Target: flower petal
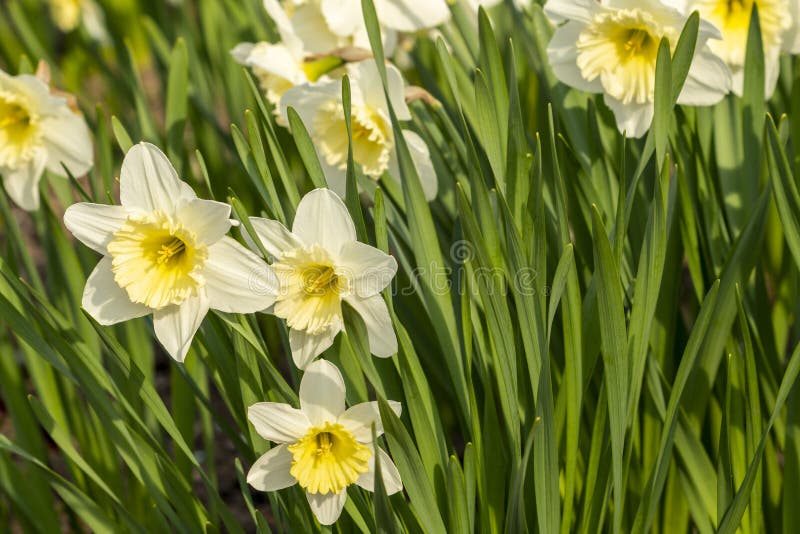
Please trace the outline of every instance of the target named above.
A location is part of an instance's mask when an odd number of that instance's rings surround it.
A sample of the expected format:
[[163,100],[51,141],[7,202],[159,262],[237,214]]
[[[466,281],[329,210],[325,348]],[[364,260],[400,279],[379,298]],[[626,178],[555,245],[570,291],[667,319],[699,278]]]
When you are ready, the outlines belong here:
[[325,360],[317,360],[307,367],[301,381],[299,393],[301,408],[313,426],[319,426],[327,422],[334,422],[345,409],[345,384],[339,369],[331,363]]
[[352,295],[345,300],[359,313],[365,323],[369,338],[370,351],[375,356],[384,358],[394,355],[398,349],[396,336],[394,331],[386,302],[381,295],[377,294],[373,296],[364,298]]
[[195,196],[188,187],[179,178],[174,168],[162,151],[151,143],[141,142],[130,149],[124,157],[120,175],[120,199],[123,206],[143,209],[147,211],[161,210],[168,214],[172,214],[180,198],[191,198]]
[[558,80],[567,85],[576,89],[592,93],[599,93],[604,91],[599,76],[591,81],[585,79],[577,65],[577,57],[578,53],[576,45],[580,34],[585,29],[585,25],[579,22],[570,21],[556,29],[548,45],[547,54],[551,67]]
[[60,176],[66,176],[62,164],[77,178],[87,173],[93,164],[94,156],[93,147],[88,127],[83,117],[76,114],[65,106],[61,112],[53,116],[49,116],[42,121],[41,130],[48,155],[47,168],[50,172]]
[[293,226],[292,232],[308,245],[318,244],[334,255],[338,254],[344,244],[357,240],[354,223],[342,200],[332,190],[319,188],[312,191],[305,195],[298,205]]
[[[420,181],[426,200],[431,201],[436,197],[438,190],[438,180],[430,156],[429,148],[422,138],[414,132],[409,130],[403,130],[403,134]],[[392,177],[399,181],[402,176],[396,151],[393,151],[389,164],[389,172]]]
[[288,404],[271,402],[262,402],[251,405],[248,409],[248,419],[260,436],[269,441],[280,443],[292,443],[297,441],[305,435],[311,425],[306,415],[302,410],[294,408]]
[[347,498],[347,491],[342,491],[338,494],[333,493],[325,494],[314,494],[306,493],[307,499],[312,511],[322,525],[331,525],[337,521],[340,516]]
[[178,362],[183,362],[192,342],[193,338],[209,309],[208,298],[203,291],[199,296],[191,298],[178,305],[173,305],[153,312],[153,318],[155,334],[159,341],[170,355]]
[[[277,221],[269,219],[257,217],[250,217],[249,220],[260,241],[267,253],[274,258],[278,258],[288,251],[294,250],[303,246],[303,242],[293,234],[281,223]],[[252,250],[258,252],[259,249],[252,238],[246,232],[242,232],[246,241],[250,246]]]
[[353,241],[344,245],[340,253],[337,268],[337,273],[342,273],[350,282],[352,288],[359,297],[369,297],[377,294],[390,284],[397,271],[397,263],[395,258],[370,245],[356,241]]
[[192,198],[180,204],[176,211],[176,218],[196,235],[199,243],[207,245],[213,244],[220,240],[231,228],[230,216],[231,212],[231,205],[224,203],[196,198]]
[[[350,71],[352,82],[358,86],[363,97],[365,105],[375,110],[384,110],[388,117],[388,108],[382,87],[382,83],[378,69],[374,60],[367,60],[352,65]],[[405,84],[400,71],[394,65],[386,64],[388,94],[392,105],[399,120],[404,121],[411,120],[411,114],[405,99]]]
[[648,103],[640,104],[633,103],[629,104],[624,104],[620,101],[612,98],[606,95],[604,100],[614,114],[619,132],[621,133],[625,132],[627,138],[640,138],[648,131],[652,123],[654,112],[654,106],[652,102]]
[[102,254],[107,254],[106,247],[113,238],[113,234],[124,224],[129,215],[129,211],[122,206],[88,203],[83,202],[69,206],[64,214],[63,220],[66,227],[77,239],[87,246]]
[[[352,433],[356,440],[361,443],[370,443],[373,441],[371,427],[374,421],[376,428],[376,437],[380,437],[384,432],[379,409],[378,403],[374,401],[354,405],[339,416],[338,421],[345,429]],[[390,406],[399,418],[402,411],[402,406],[400,402],[388,400]]]
[[0,174],[2,174],[4,187],[8,195],[18,206],[27,211],[33,211],[38,210],[40,203],[39,186],[46,163],[46,155],[44,151],[37,151],[33,158],[26,164],[16,169],[0,168]]
[[281,444],[271,449],[259,458],[250,469],[247,475],[247,482],[254,488],[260,491],[275,491],[292,486],[297,483],[296,479],[290,474],[291,464],[294,456],[288,450],[286,444]]
[[713,105],[719,102],[732,90],[732,80],[730,70],[723,60],[713,54],[707,47],[695,55],[686,80],[677,102],[682,105],[703,106]]
[[376,456],[379,458],[382,476],[384,485],[387,495],[391,495],[402,490],[403,486],[399,472],[395,464],[386,452],[376,445],[375,448],[378,454],[373,454],[368,461],[369,470],[361,475],[356,482],[357,485],[368,491],[374,491],[375,473],[375,462]]
[[289,333],[290,346],[294,363],[299,369],[303,370],[318,356],[330,347],[341,329],[339,325],[338,327],[332,327],[320,334],[314,335],[310,334],[305,331],[291,329]]
[[379,15],[381,25],[396,30],[406,32],[415,32],[423,29],[436,27],[449,20],[451,14],[446,2],[442,0],[429,0],[422,2],[415,0],[380,0],[375,3],[376,11]]
[[321,0],[320,5],[320,9],[325,19],[330,30],[337,35],[348,37],[354,34],[363,23],[363,15],[361,9],[361,3],[357,0]]
[[552,20],[559,22],[565,20],[575,20],[583,22],[589,22],[594,16],[600,8],[599,3],[593,0],[548,0],[544,7],[545,14]]
[[225,236],[208,248],[208,258],[205,263],[203,270],[210,307],[220,311],[232,313],[252,313],[266,309],[273,304],[278,291],[278,280],[272,269],[264,260],[230,237]]
[[149,314],[152,310],[143,304],[131,302],[126,291],[119,286],[114,279],[114,275],[112,271],[112,261],[110,257],[104,257],[97,265],[87,280],[82,299],[82,306],[99,324],[110,325]]

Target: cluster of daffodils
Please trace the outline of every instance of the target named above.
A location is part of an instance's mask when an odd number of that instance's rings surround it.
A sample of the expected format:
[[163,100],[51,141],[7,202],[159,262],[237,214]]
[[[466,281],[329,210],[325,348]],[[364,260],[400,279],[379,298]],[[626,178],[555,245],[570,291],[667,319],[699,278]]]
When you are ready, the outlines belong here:
[[[230,52],[237,62],[252,69],[267,99],[274,107],[278,123],[288,127],[288,107],[297,111],[314,142],[331,189],[344,196],[348,146],[342,94],[342,76],[347,75],[351,84],[351,115],[354,160],[368,177],[378,180],[386,173],[397,180],[400,176],[395,147],[395,136],[390,119],[390,103],[400,121],[410,120],[411,116],[405,101],[405,85],[400,71],[392,65],[387,65],[389,102],[386,98],[376,64],[370,57],[368,39],[359,0],[314,0],[299,2],[290,0],[282,4],[275,0],[264,0],[265,9],[274,22],[280,36],[279,43],[240,43]],[[438,26],[449,19],[450,12],[443,0],[416,2],[409,0],[378,0],[376,5],[387,55],[395,49],[398,32],[410,32]],[[427,146],[419,135],[410,130],[403,130],[402,134],[409,148],[427,199],[432,200],[437,194],[437,179]]]
[[[255,234],[248,239],[252,250],[266,250],[272,265],[227,235],[233,224],[230,205],[198,198],[158,148],[143,142],[128,150],[120,173],[120,206],[78,202],[67,209],[63,222],[76,238],[103,256],[85,284],[82,306],[99,324],[108,325],[152,314],[154,333],[166,351],[182,363],[208,310],[235,313],[268,312],[286,320],[293,360],[305,372],[300,387],[300,410],[276,402],[251,405],[248,418],[263,437],[278,444],[254,464],[247,479],[254,488],[272,492],[298,483],[306,492],[311,508],[322,524],[332,524],[340,516],[350,484],[373,490],[376,460],[380,464],[387,493],[401,491],[400,475],[388,455],[372,442],[373,425],[380,436],[382,430],[377,403],[363,403],[345,410],[344,382],[337,368],[325,360],[313,361],[333,344],[336,335],[344,329],[342,306],[345,301],[361,316],[367,328],[370,349],[378,357],[389,357],[397,352],[397,342],[386,302],[380,294],[392,281],[398,267],[394,258],[357,240],[354,223],[340,197],[328,189],[316,189],[302,198],[291,231],[275,220],[250,218]],[[399,403],[390,404],[399,416]]]
[[[584,91],[603,94],[605,102],[614,114],[619,130],[630,137],[640,137],[648,131],[653,119],[656,62],[660,41],[666,38],[673,52],[688,17],[695,10],[701,15],[697,44],[686,82],[678,98],[679,104],[703,106],[716,104],[732,91],[738,94],[742,92],[744,60],[749,24],[755,0],[644,0],[636,3],[625,0],[549,0],[545,6],[546,13],[559,24],[549,44],[548,54],[555,76],[565,84]],[[800,53],[800,37],[798,31],[800,0],[765,0],[757,2],[758,6],[765,53],[767,96],[771,96],[777,82],[779,54],[783,52]]]

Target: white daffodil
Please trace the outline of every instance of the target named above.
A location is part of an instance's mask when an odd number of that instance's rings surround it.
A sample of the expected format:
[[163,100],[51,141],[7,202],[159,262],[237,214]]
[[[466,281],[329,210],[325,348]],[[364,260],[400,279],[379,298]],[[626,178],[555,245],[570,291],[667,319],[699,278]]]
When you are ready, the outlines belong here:
[[[375,0],[375,12],[382,27],[401,32],[414,32],[430,29],[441,25],[450,20],[450,11],[445,0]],[[361,0],[321,0],[329,20],[336,20],[338,24],[351,24],[348,14],[360,9]]]
[[[387,170],[394,179],[399,179],[400,174],[389,110],[376,64],[373,59],[348,66],[348,74],[351,84],[351,118],[354,161],[360,165],[365,175],[377,180]],[[342,89],[340,79],[298,86],[286,92],[281,100],[282,114],[286,120],[288,107],[294,108],[301,118],[314,142],[330,187],[343,197],[345,190],[345,180],[348,152],[348,139],[341,95]],[[427,146],[419,135],[409,130],[402,130],[418,172],[426,198],[430,201],[437,196],[437,179]],[[387,64],[389,97],[398,119],[402,121],[411,119],[411,114],[404,98],[404,82],[398,68]]]
[[[553,70],[560,81],[580,90],[604,94],[604,100],[614,113],[619,130],[630,137],[641,137],[650,127],[654,112],[655,71],[659,44],[662,38],[667,37],[673,52],[687,17],[667,2],[659,0],[644,0],[636,3],[625,0],[607,0],[601,3],[591,0],[549,0],[544,9],[555,20],[566,20],[565,24],[558,27],[549,44],[548,54]],[[720,101],[731,89],[730,72],[724,62],[710,50],[709,41],[720,37],[719,31],[706,21],[701,19],[696,50],[686,82],[677,102],[686,105],[712,105]]]
[[108,39],[103,12],[94,0],[49,0],[50,7],[54,22],[59,29],[65,32],[69,32],[74,30],[82,23],[89,35],[93,38],[100,41],[104,41]]
[[[361,8],[360,1],[344,0],[286,0],[282,3],[277,0],[264,0],[265,9],[276,25],[283,44],[294,50],[299,48],[308,55],[323,54],[341,48],[351,47],[370,48],[368,36]],[[391,56],[396,40],[396,34],[392,31],[382,32],[386,54]]]
[[121,206],[81,203],[70,206],[64,216],[65,226],[81,241],[104,256],[87,280],[82,302],[83,307],[99,324],[109,325],[152,313],[156,337],[175,360],[183,361],[198,328],[209,309],[235,313],[250,313],[263,310],[273,304],[278,284],[270,268],[256,255],[226,235],[231,226],[229,204],[199,199],[188,185],[180,180],[175,170],[164,154],[152,144],[140,143],[129,150],[122,164],[120,180]]
[[389,285],[397,270],[397,260],[377,249],[357,241],[355,226],[345,206],[339,197],[328,189],[317,189],[305,195],[299,204],[291,232],[278,221],[253,217],[250,221],[266,252],[274,258],[272,268],[279,281],[279,289],[273,312],[277,316],[285,319],[290,330],[289,339],[294,361],[298,368],[303,369],[332,344],[336,336],[344,327],[342,312],[342,300],[346,301],[364,320],[368,334],[371,353],[379,357],[389,357],[397,352],[397,342],[386,303],[380,292]]
[[70,109],[66,98],[52,94],[47,84],[33,75],[11,76],[0,70],[0,171],[6,191],[15,203],[26,210],[37,210],[40,202],[38,186],[45,169],[57,175],[67,177],[62,164],[75,176],[83,176],[93,165],[93,149],[88,128],[82,116]]
[[[374,423],[377,437],[384,434],[377,402],[360,403],[345,410],[345,385],[339,369],[325,360],[318,360],[309,366],[302,377],[299,394],[300,410],[283,403],[266,402],[254,404],[248,409],[248,419],[262,438],[278,444],[258,459],[247,474],[247,482],[259,491],[275,491],[298,484],[305,490],[310,507],[321,524],[330,526],[339,518],[347,497],[347,487],[355,484],[369,491],[374,491],[375,475],[375,457],[379,458],[384,487],[389,495],[402,491],[402,482],[397,468],[386,452],[373,442],[372,427]],[[401,409],[400,403],[389,401],[390,408],[399,416]]]
[[697,10],[702,17],[720,29],[722,39],[709,41],[710,49],[725,61],[733,75],[733,91],[738,95],[742,95],[744,79],[744,67],[750,20],[754,2],[758,7],[765,61],[765,91],[768,99],[775,90],[779,73],[779,57],[782,51],[794,54],[800,53],[800,35],[798,31],[800,27],[800,0],[719,0],[676,0],[678,5],[685,14]]

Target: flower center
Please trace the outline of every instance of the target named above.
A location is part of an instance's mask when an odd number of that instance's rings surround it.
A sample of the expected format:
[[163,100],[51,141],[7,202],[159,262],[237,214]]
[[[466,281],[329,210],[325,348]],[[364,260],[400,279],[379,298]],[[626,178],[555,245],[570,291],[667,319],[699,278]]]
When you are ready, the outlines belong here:
[[[353,156],[356,163],[360,164],[365,174],[376,179],[387,170],[393,144],[393,138],[387,121],[371,108],[364,106],[352,109],[352,120]],[[343,108],[340,102],[332,101],[320,107],[314,118],[313,127],[319,140],[320,149],[328,164],[343,170],[347,167],[348,140]]]
[[636,8],[601,13],[596,16],[579,35],[577,46],[578,51],[577,64],[583,77],[590,81],[599,78],[605,92],[614,98],[628,104],[633,102],[641,104],[652,101],[654,97],[655,73],[659,42],[665,35],[673,46],[677,41],[678,32],[674,28],[662,27],[649,12]]
[[733,68],[740,68],[744,66],[746,47],[753,4],[758,5],[762,37],[765,51],[781,46],[784,32],[791,26],[792,21],[788,14],[788,0],[697,0],[693,8],[699,11],[701,16],[706,19],[720,29],[723,40],[709,39],[709,47]]
[[342,320],[341,301],[348,289],[348,282],[343,273],[338,272],[330,255],[321,246],[315,245],[307,249],[303,248],[288,252],[272,265],[280,284],[280,289],[274,309],[275,315],[286,319],[288,326],[293,329],[306,331],[311,334],[319,334],[333,325],[340,324]]
[[197,244],[194,234],[174,222],[162,212],[155,212],[143,218],[131,217],[115,234],[107,249],[112,258],[112,268],[117,284],[126,291],[132,302],[140,303],[154,309],[159,309],[169,305],[178,304],[195,295],[205,283],[200,271],[207,257],[207,249]]
[[339,424],[326,423],[321,427],[312,427],[306,435],[297,442],[287,447],[293,457],[290,473],[307,492],[313,494],[324,494],[333,493],[338,494],[357,481],[360,475],[368,471],[368,461],[372,455],[369,448],[355,440],[354,436]]
[[0,91],[0,166],[15,168],[25,163],[31,159],[40,133],[37,125],[38,119],[17,96]]
[[338,287],[339,279],[332,265],[317,264],[306,267],[302,275],[306,294],[316,296],[323,296],[330,292],[334,292],[338,294]]

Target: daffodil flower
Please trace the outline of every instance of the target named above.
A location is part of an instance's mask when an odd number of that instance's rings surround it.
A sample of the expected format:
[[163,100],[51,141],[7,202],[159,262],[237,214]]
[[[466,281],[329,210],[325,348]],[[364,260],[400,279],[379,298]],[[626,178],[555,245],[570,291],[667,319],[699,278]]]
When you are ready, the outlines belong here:
[[99,41],[105,41],[108,39],[103,12],[96,2],[92,0],[49,0],[52,16],[56,25],[61,31],[68,32],[75,30],[81,23],[91,37]]
[[86,282],[82,303],[84,309],[100,324],[108,325],[151,314],[156,336],[170,355],[178,361],[183,361],[195,334],[209,309],[235,313],[250,313],[263,310],[274,304],[277,282],[270,268],[256,255],[226,235],[231,227],[229,204],[199,199],[188,185],[180,180],[173,166],[159,148],[147,143],[140,143],[129,150],[122,164],[120,180],[120,206],[85,203],[70,205],[64,216],[65,226],[81,241],[104,256]]
[[279,281],[279,289],[273,312],[277,316],[286,320],[290,329],[289,338],[293,359],[298,368],[303,369],[332,344],[336,336],[344,327],[342,312],[342,301],[346,301],[364,320],[368,333],[370,350],[377,357],[389,357],[397,352],[397,342],[386,303],[380,292],[389,285],[397,270],[396,260],[383,252],[357,240],[354,223],[341,199],[328,189],[317,189],[305,195],[299,204],[291,231],[277,221],[254,217],[250,221],[266,252],[274,258],[272,268]]
[[[642,137],[651,126],[654,110],[655,73],[658,50],[661,39],[666,37],[673,52],[687,18],[668,1],[650,0],[635,3],[624,0],[607,0],[600,3],[593,0],[549,0],[545,7],[546,13],[555,20],[567,20],[555,32],[548,47],[548,56],[555,75],[562,82],[577,89],[593,93],[603,93],[605,102],[614,113],[619,131],[630,137]],[[711,40],[720,38],[720,32],[706,21],[701,19],[695,53],[686,81],[678,99],[678,104],[703,106],[718,103],[731,89],[731,75],[725,63],[713,53],[710,47]]]
[[[382,28],[398,32],[415,32],[433,28],[445,23],[450,19],[450,11],[445,0],[375,0],[374,4],[377,17]],[[322,0],[322,10],[331,26],[343,29],[355,27],[356,22],[349,14],[360,12],[361,0]]]
[[[325,360],[318,360],[307,368],[302,378],[299,392],[300,410],[283,403],[266,402],[254,404],[248,409],[248,418],[260,436],[278,444],[258,459],[247,474],[247,482],[259,491],[275,491],[298,484],[305,490],[310,507],[321,524],[330,526],[339,518],[347,497],[347,487],[353,484],[374,492],[376,455],[379,459],[382,477],[387,494],[393,494],[403,490],[400,475],[389,455],[373,442],[372,427],[374,423],[377,437],[384,434],[377,402],[360,403],[345,410],[345,384],[338,368]],[[399,415],[401,408],[400,403],[389,401],[391,409]]]
[[771,97],[776,87],[780,68],[779,59],[781,52],[800,53],[800,0],[712,0],[678,0],[677,3],[684,13],[699,12],[702,17],[720,29],[722,39],[709,41],[709,46],[713,52],[723,59],[730,69],[733,77],[733,91],[738,95],[742,95],[744,79],[744,66],[750,21],[753,5],[757,2],[763,44],[765,64],[765,89],[767,98]]
[[[348,74],[351,84],[351,117],[354,161],[359,164],[366,175],[376,180],[386,171],[397,180],[400,174],[389,110],[376,64],[372,59],[348,66]],[[281,101],[282,114],[286,119],[289,106],[296,110],[313,139],[330,187],[343,197],[345,190],[345,177],[348,153],[347,131],[341,94],[342,88],[340,79],[326,82],[296,86],[285,93]],[[437,179],[428,148],[423,139],[417,134],[409,130],[402,130],[428,201],[436,197],[437,190]],[[398,119],[403,121],[412,119],[404,97],[404,82],[398,68],[387,64],[388,89],[389,97]]]
[[93,149],[88,128],[82,116],[72,111],[66,98],[52,94],[47,84],[35,76],[26,74],[11,76],[0,70],[0,171],[5,189],[13,201],[22,208],[30,211],[38,209],[40,202],[38,186],[45,169],[56,175],[66,177],[63,165],[75,176],[83,176],[93,165]]

